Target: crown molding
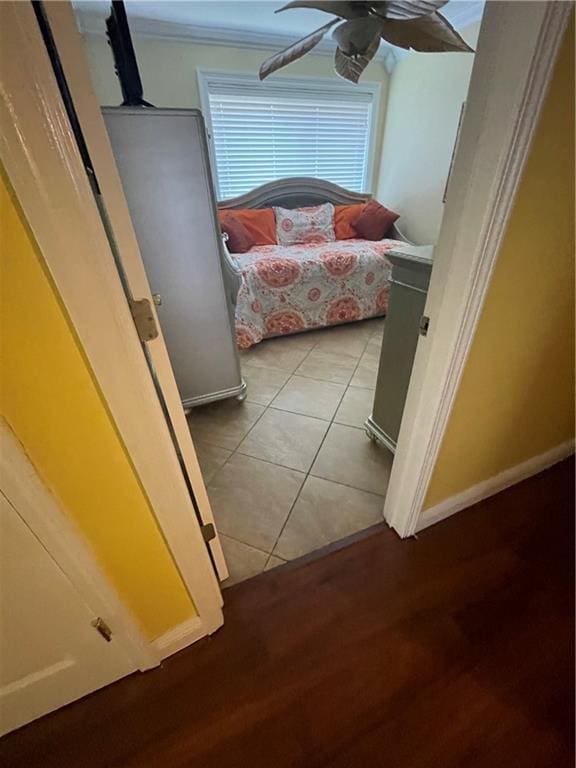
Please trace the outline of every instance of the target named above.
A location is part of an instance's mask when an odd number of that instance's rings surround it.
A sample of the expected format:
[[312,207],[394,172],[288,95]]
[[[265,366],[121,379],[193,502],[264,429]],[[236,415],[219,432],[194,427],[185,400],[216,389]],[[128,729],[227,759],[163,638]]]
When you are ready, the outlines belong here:
[[[141,17],[130,17],[129,24],[132,35],[148,38],[178,42],[195,43],[201,45],[229,47],[267,51],[281,50],[296,42],[293,35],[271,32],[264,33],[251,30],[244,30],[222,27],[205,26],[196,24],[192,25],[148,19]],[[96,14],[80,13],[76,16],[81,35],[105,36],[104,17]],[[380,62],[390,75],[397,59],[392,47],[382,44],[374,60]],[[336,46],[332,38],[326,37],[307,55],[333,56]]]

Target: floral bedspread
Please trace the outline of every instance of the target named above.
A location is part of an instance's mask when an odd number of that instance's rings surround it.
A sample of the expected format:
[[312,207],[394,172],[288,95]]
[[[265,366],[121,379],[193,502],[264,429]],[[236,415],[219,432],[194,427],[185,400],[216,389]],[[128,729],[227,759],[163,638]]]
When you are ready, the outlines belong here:
[[236,305],[236,333],[238,348],[245,349],[266,338],[344,323],[386,314],[388,301],[391,266],[385,254],[400,242],[394,240],[370,241],[353,239],[334,242],[287,246],[256,246],[246,253],[232,256],[241,271],[241,284]]

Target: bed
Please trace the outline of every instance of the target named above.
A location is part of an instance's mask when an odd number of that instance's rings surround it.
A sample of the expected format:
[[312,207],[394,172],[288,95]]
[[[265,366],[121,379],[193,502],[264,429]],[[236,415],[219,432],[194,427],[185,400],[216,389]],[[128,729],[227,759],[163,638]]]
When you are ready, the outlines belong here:
[[[231,254],[224,244],[224,264],[232,283],[239,284],[235,304],[236,343],[240,349],[247,349],[263,339],[306,331],[385,315],[387,311],[391,269],[386,253],[392,248],[408,241],[393,224],[386,239],[377,241],[354,239],[292,245],[255,245],[247,253]],[[336,206],[369,202],[372,196],[352,192],[329,182],[310,178],[281,179],[264,185],[244,195],[217,203],[220,211],[240,209],[281,207],[291,209],[330,203]]]

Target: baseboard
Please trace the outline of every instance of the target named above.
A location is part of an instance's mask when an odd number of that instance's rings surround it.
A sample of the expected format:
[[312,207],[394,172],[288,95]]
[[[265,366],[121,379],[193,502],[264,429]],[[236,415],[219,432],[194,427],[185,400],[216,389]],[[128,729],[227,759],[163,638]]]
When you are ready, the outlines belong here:
[[570,440],[544,453],[534,457],[470,488],[445,500],[423,512],[416,527],[416,533],[489,497],[550,467],[574,453],[575,447],[575,440]]
[[170,630],[152,642],[153,646],[163,660],[190,645],[203,637],[207,634],[202,620],[198,617],[194,617]]

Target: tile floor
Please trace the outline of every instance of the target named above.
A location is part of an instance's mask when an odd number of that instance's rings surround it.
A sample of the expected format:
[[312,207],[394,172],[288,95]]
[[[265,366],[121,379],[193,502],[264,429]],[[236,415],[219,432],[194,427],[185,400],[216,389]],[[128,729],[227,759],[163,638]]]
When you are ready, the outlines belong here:
[[387,451],[368,440],[362,425],[371,411],[384,319],[377,319],[263,342],[241,355],[242,372],[248,387],[246,401],[228,400],[193,410],[188,419],[231,575],[224,586],[236,583],[380,522],[392,458]]

